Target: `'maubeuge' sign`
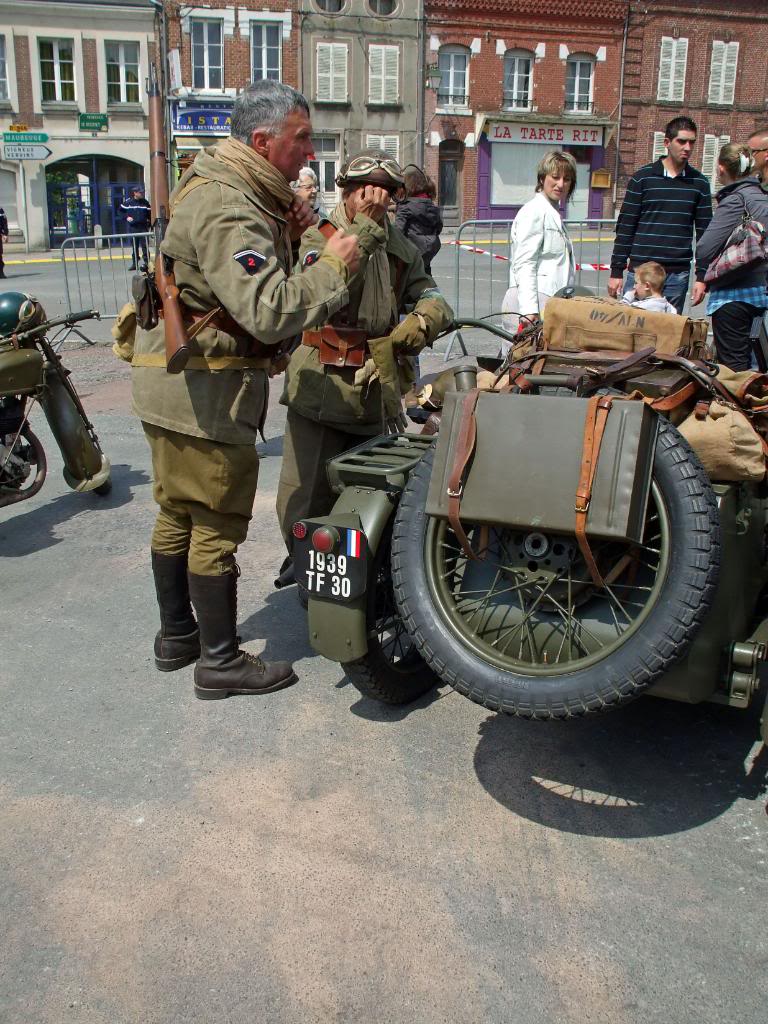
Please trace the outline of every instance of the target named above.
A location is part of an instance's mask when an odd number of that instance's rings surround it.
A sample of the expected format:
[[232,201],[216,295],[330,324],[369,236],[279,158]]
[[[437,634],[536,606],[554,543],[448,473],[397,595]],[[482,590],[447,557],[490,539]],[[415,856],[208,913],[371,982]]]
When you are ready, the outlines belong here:
[[603,146],[603,126],[582,126],[570,124],[538,124],[511,122],[493,122],[489,124],[488,139],[492,142],[538,143],[564,145]]

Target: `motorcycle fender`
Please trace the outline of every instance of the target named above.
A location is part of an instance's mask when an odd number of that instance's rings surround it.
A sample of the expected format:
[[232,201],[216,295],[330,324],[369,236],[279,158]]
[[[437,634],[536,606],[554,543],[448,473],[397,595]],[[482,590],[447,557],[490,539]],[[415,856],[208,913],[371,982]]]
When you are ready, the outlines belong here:
[[[65,471],[65,478],[70,486],[74,486],[66,476],[80,484],[86,483],[101,474],[105,467],[102,453],[70,394],[67,387],[53,368],[48,367],[45,371],[45,386],[39,400],[62,455]],[[80,486],[75,489],[89,489]]]
[[[315,651],[331,661],[350,662],[362,657],[368,652],[367,624],[367,592],[357,599],[346,603],[311,597],[308,604],[308,622],[310,643]],[[369,556],[369,587],[371,583],[374,557],[395,507],[385,491],[355,486],[344,489],[329,516],[313,519],[313,523],[361,529],[366,536]]]

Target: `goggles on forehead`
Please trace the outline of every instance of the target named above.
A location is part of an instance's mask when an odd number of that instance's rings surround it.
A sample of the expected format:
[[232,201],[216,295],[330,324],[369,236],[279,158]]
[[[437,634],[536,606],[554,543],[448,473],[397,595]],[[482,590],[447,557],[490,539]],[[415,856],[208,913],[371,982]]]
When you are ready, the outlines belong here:
[[402,169],[395,159],[387,158],[383,159],[375,157],[359,156],[351,160],[343,173],[343,179],[353,179],[366,177],[376,170],[381,169],[398,185],[402,185],[404,181]]

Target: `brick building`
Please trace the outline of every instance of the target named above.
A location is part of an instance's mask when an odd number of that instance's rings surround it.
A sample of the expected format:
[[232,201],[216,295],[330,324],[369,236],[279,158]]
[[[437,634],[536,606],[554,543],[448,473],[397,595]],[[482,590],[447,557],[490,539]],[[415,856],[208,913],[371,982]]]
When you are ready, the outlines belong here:
[[619,141],[619,200],[633,170],[663,153],[663,127],[672,118],[681,113],[691,116],[698,126],[698,143],[691,160],[716,186],[716,159],[720,146],[727,141],[745,141],[756,127],[768,125],[768,7],[765,0],[732,0],[726,6],[716,0],[678,0],[653,3],[630,1],[624,74],[624,95]]
[[195,6],[164,0],[168,56],[168,91],[171,128],[171,158],[178,161],[191,157],[202,148],[229,134],[231,109],[238,91],[250,81],[265,78],[278,80],[294,86],[298,86],[299,25],[296,0],[249,0],[235,4],[222,0],[208,0]]
[[426,64],[440,67],[440,87],[427,95],[425,120],[426,146],[425,167],[438,183],[439,201],[449,223],[472,218],[510,218],[533,193],[536,166],[543,153],[557,147],[571,152],[579,165],[578,186],[566,213],[572,218],[611,216],[611,180],[619,115],[622,49],[627,0],[552,0],[544,7],[536,0],[426,0]]
[[120,231],[125,227],[118,208],[128,187],[144,182],[149,162],[144,82],[154,45],[154,10],[149,0],[71,0],[46,3],[41,0],[0,0],[0,113],[6,133],[12,126],[48,137],[45,145],[51,154],[44,160],[5,158],[21,150],[6,144],[0,166],[0,201],[9,219],[12,243],[40,249],[56,246],[69,236]]

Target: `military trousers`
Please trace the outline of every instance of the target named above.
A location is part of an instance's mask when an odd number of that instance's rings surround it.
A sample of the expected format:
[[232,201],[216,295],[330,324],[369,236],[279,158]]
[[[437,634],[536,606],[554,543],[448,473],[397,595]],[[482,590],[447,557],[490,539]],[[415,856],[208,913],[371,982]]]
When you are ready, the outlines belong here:
[[159,509],[152,537],[152,548],[159,553],[170,555],[187,555],[189,571],[197,575],[222,575],[233,571],[235,551],[246,538],[258,481],[259,460],[255,446],[226,444],[180,433],[142,422],[151,451],[153,468],[153,495]]
[[277,515],[281,531],[287,547],[291,550],[291,530],[294,523],[303,518],[327,515],[331,510],[337,497],[331,489],[326,474],[326,462],[365,441],[365,436],[348,432],[338,427],[322,424],[302,416],[288,409],[283,445],[283,459],[277,494]]

